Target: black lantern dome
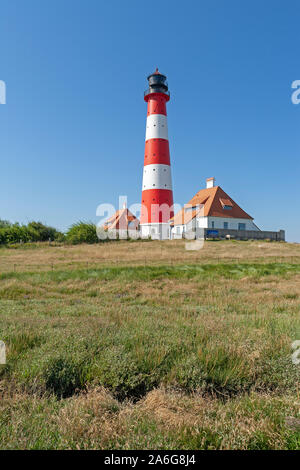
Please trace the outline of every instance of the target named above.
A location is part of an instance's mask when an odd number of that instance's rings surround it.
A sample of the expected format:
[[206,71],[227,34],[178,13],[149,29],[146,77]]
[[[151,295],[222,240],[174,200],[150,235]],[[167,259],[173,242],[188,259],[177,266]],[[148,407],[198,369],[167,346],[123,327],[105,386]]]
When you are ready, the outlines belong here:
[[145,91],[144,95],[146,96],[152,93],[163,93],[169,96],[170,96],[168,89],[167,77],[159,72],[157,67],[155,71],[155,72],[151,74],[147,77],[147,79],[149,83],[149,88]]

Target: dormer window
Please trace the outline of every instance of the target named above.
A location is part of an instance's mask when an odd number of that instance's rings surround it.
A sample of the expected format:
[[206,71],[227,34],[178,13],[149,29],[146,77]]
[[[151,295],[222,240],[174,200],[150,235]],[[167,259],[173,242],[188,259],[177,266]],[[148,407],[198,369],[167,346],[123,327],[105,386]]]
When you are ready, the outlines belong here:
[[197,206],[188,206],[184,208],[185,212],[190,212],[197,209],[199,207]]
[[228,199],[224,199],[220,198],[220,202],[222,206],[223,209],[226,210],[231,210],[233,209],[233,205],[231,201]]

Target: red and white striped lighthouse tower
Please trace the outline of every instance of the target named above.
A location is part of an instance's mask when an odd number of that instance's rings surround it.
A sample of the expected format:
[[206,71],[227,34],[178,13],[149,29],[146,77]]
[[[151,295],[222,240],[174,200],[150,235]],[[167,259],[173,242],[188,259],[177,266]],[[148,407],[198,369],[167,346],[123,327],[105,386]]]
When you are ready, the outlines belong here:
[[170,237],[170,232],[169,219],[174,216],[173,209],[173,196],[169,148],[166,104],[170,98],[166,76],[162,74],[157,69],[154,73],[148,76],[149,87],[144,94],[144,99],[148,104],[146,130],[145,145],[144,167],[142,189],[142,203],[140,221],[141,232],[143,237],[151,236],[152,238],[167,239]]

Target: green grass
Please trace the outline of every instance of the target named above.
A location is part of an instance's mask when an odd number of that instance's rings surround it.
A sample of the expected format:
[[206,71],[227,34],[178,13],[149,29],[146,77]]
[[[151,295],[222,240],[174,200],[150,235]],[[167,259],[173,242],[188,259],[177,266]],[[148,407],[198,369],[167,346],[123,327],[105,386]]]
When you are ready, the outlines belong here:
[[[299,415],[299,367],[291,362],[291,342],[300,338],[299,294],[300,264],[267,262],[254,262],[162,265],[158,266],[116,267],[35,272],[9,272],[0,274],[0,338],[7,344],[7,364],[0,367],[0,448],[144,448],[191,449],[196,448],[299,449],[300,430],[297,426]],[[285,424],[289,417],[295,420],[296,426]]]
[[217,264],[194,265],[192,264],[186,265],[175,265],[124,267],[112,267],[85,269],[79,269],[67,271],[50,271],[37,273],[33,272],[9,272],[0,274],[0,279],[12,279],[12,278],[25,280],[30,279],[32,283],[44,283],[48,281],[65,281],[71,279],[76,279],[85,280],[93,278],[100,280],[126,279],[127,280],[142,280],[146,281],[167,278],[179,279],[206,278],[223,277],[231,279],[238,279],[244,277],[259,277],[271,275],[282,276],[289,274],[300,273],[300,264],[282,263],[270,263],[266,264],[252,263],[221,263]]

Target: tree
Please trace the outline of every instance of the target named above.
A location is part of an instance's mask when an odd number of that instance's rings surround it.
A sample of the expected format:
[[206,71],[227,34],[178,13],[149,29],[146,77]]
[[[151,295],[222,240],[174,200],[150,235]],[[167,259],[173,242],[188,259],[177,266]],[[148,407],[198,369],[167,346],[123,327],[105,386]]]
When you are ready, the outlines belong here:
[[3,228],[11,226],[11,223],[9,221],[0,219],[0,228]]
[[68,230],[66,236],[67,242],[74,244],[87,243],[89,244],[98,243],[99,241],[96,231],[96,225],[90,222],[84,222],[80,221],[80,222],[73,224]]

